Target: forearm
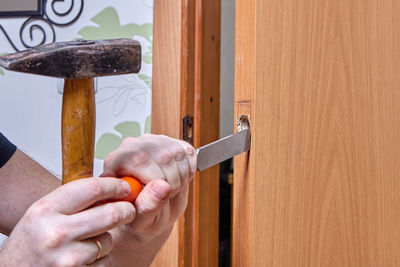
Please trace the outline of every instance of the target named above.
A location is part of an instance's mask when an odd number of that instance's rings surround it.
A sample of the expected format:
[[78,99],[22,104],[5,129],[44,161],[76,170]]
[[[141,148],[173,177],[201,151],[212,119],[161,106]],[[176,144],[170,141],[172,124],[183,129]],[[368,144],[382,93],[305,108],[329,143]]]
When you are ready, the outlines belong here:
[[120,267],[128,267],[132,266],[139,267],[145,267],[149,266],[162,246],[168,238],[172,230],[172,228],[162,233],[155,237],[150,240],[145,240],[131,232],[128,226],[123,226],[119,228],[112,230],[111,233],[113,237],[114,247],[110,255],[112,260],[113,266]]
[[17,150],[10,160],[0,169],[0,210],[1,214],[0,219],[0,231],[5,234],[9,234],[30,205],[34,202],[61,185],[61,182],[57,178],[28,156],[21,151]]

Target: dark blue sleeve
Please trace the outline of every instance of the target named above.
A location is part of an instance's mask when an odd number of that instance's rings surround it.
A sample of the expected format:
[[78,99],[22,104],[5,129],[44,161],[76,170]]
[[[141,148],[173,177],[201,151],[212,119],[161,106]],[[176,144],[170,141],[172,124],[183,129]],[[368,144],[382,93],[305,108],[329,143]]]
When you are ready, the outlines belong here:
[[0,168],[12,157],[16,150],[17,149],[15,145],[10,142],[4,135],[0,133]]

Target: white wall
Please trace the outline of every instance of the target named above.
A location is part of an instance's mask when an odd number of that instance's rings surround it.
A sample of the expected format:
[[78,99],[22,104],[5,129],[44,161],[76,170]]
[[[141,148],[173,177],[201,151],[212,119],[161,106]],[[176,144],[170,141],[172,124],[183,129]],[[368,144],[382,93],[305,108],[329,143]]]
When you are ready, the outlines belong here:
[[234,125],[235,127],[234,108],[234,64],[235,42],[235,0],[222,0],[221,27],[221,79],[220,110],[220,136],[223,137],[233,133]]

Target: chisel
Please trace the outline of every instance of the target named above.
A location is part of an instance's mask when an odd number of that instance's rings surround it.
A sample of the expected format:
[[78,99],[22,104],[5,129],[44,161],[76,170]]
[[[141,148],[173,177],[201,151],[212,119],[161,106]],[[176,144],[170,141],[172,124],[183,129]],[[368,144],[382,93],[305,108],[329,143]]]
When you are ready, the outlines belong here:
[[250,129],[245,129],[235,134],[228,136],[206,145],[201,147],[196,150],[197,154],[197,168],[200,172],[224,161],[249,150],[250,148]]
[[[197,169],[201,171],[205,170],[224,161],[249,150],[250,148],[250,129],[247,128],[242,130],[235,134],[228,136],[206,145],[196,149],[197,157]],[[127,201],[134,202],[136,198],[139,194],[142,189],[142,187],[138,181],[134,178],[130,177],[122,177],[126,181],[131,185],[132,191],[130,195],[127,198],[121,199]]]

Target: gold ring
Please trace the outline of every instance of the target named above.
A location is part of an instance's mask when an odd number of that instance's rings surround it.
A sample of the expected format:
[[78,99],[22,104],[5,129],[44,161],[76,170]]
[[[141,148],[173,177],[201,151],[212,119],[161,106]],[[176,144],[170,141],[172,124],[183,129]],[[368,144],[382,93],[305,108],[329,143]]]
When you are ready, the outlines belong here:
[[99,258],[100,260],[100,258],[102,251],[102,246],[100,242],[101,241],[96,240],[98,239],[92,238],[93,242],[94,241],[98,248],[98,252],[95,260],[96,262]]

